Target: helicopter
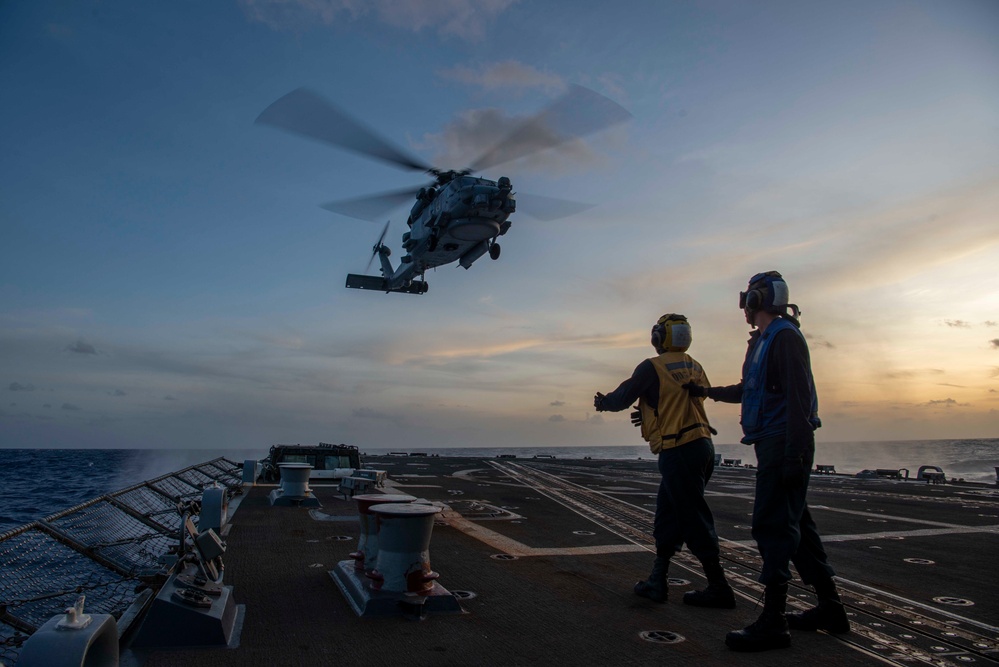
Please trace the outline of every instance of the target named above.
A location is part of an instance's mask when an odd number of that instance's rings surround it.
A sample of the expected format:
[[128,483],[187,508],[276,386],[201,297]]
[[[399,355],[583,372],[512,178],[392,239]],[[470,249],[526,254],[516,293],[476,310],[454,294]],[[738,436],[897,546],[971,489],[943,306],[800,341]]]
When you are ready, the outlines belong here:
[[[326,203],[321,208],[347,216],[369,221],[415,197],[407,221],[408,230],[401,235],[404,254],[398,267],[392,266],[390,248],[383,242],[390,226],[387,221],[374,247],[365,274],[377,256],[380,262],[381,276],[348,273],[345,288],[424,295],[427,291],[426,270],[455,262],[466,270],[487,253],[494,261],[501,255],[497,238],[507,233],[511,226],[510,216],[517,211],[517,201],[510,178],[503,176],[495,180],[474,176],[478,171],[574,140],[630,119],[632,115],[617,103],[585,87],[573,85],[554,102],[513,129],[503,139],[464,169],[439,169],[421,162],[313,91],[305,88],[295,89],[268,106],[256,119],[256,123],[275,127],[411,171],[421,171],[433,177],[427,185]],[[523,212],[539,219],[555,219],[586,209],[587,205],[535,195],[521,195],[533,204]]]

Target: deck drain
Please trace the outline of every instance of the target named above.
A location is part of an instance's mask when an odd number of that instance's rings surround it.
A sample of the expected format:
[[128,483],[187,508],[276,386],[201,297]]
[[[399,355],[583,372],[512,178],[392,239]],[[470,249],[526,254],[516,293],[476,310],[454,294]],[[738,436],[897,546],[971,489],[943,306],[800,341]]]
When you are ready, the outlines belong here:
[[459,590],[451,591],[451,593],[455,598],[462,599],[472,599],[478,596],[477,594],[471,591]]
[[932,565],[936,563],[932,560],[920,558],[905,558],[904,561],[912,564],[927,565]]
[[932,601],[942,604],[954,606],[974,606],[975,602],[965,599],[946,596],[941,596],[939,597],[934,597]]
[[669,631],[644,631],[638,634],[644,640],[657,643],[674,644],[685,641],[685,638],[677,633]]
[[343,535],[335,535],[326,539],[336,541],[349,541],[353,539],[351,536]]
[[516,560],[519,558],[515,555],[499,553],[501,554],[494,554],[489,557],[491,558],[501,560]]
[[965,655],[960,655],[962,656],[957,656],[957,660],[964,662],[973,662],[975,661],[973,657]]
[[690,584],[691,582],[685,579],[672,577],[667,578],[668,585],[675,586],[685,586]]
[[575,530],[577,531],[573,531],[573,534],[581,536],[592,536],[596,534],[595,532],[583,530]]

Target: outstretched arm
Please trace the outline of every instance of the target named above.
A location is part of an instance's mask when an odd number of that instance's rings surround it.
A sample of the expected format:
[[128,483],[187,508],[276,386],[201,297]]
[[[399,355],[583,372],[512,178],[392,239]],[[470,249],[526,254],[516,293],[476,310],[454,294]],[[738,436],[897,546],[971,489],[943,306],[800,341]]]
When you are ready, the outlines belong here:
[[650,360],[645,360],[637,366],[632,376],[620,384],[618,388],[606,395],[599,392],[594,396],[594,406],[597,411],[619,411],[629,408],[640,397],[644,396],[649,399],[649,392],[654,388],[657,395],[653,398],[658,399],[658,376]]

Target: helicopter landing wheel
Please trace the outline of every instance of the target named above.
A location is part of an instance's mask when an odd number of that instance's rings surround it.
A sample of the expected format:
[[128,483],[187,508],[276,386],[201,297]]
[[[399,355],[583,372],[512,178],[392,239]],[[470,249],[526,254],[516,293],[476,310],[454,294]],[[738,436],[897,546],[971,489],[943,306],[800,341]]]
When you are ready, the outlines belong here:
[[497,260],[499,257],[501,252],[501,248],[499,244],[494,242],[491,245],[489,249],[489,255],[492,260]]

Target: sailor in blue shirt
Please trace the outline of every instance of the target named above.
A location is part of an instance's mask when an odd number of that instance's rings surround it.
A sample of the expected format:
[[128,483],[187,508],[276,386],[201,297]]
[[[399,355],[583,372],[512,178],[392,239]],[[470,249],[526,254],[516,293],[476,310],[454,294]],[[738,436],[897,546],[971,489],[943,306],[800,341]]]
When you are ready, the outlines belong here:
[[[754,326],[742,371],[742,381],[737,385],[705,388],[692,383],[685,386],[691,394],[725,402],[741,403],[742,442],[755,447],[758,466],[752,528],[764,564],[759,579],[765,586],[764,609],[758,620],[744,629],[727,633],[726,642],[735,651],[757,651],[790,646],[789,628],[848,633],[849,623],[832,579],[834,575],[805,499],[814,455],[814,430],[821,425],[807,344],[798,326],[798,307],[788,302],[789,290],[780,273],[771,271],[751,277],[747,291],[740,293],[740,304],[750,325]],[[788,562],[792,562],[804,582],[815,587],[819,605],[802,613],[785,614],[788,585],[791,575]]]

